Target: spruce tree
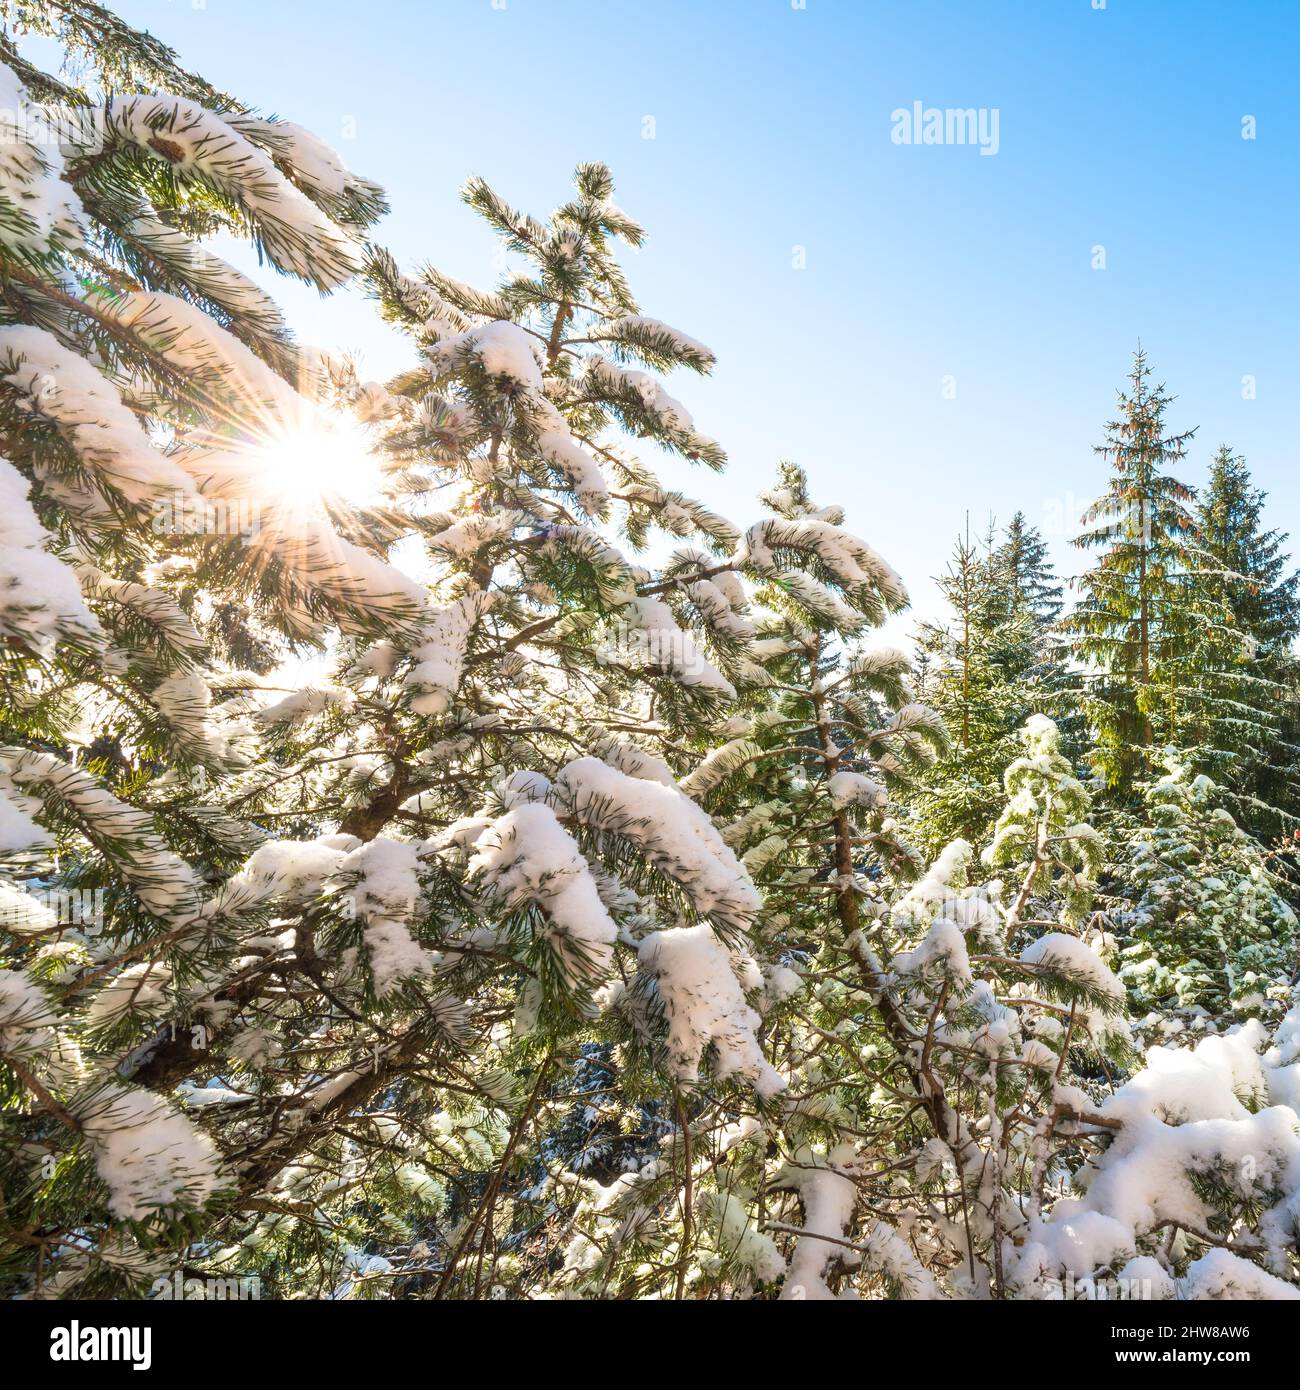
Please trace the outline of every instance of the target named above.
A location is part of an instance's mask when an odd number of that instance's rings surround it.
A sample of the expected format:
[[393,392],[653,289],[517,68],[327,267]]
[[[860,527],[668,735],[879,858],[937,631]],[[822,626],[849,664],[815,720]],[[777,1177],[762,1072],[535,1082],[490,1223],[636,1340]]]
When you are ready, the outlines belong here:
[[1163,774],[1142,788],[1146,811],[1142,824],[1130,828],[1117,846],[1120,857],[1112,869],[1128,901],[1113,916],[1125,963],[1119,975],[1130,985],[1137,1006],[1189,1017],[1261,1010],[1270,997],[1286,997],[1296,949],[1297,919],[1280,892],[1282,884],[1271,856],[1219,804],[1222,798],[1213,781],[1170,753]]
[[1203,638],[1205,653],[1195,677],[1198,716],[1189,754],[1193,764],[1214,778],[1242,827],[1268,840],[1289,832],[1297,825],[1296,800],[1300,787],[1300,674],[1292,648],[1300,627],[1297,609],[1300,576],[1289,570],[1285,535],[1263,525],[1264,494],[1253,486],[1245,460],[1225,445],[1217,451],[1196,509],[1199,544],[1206,560],[1200,585],[1215,612],[1225,616],[1221,627],[1207,622]]
[[1012,648],[1006,677],[1027,692],[1017,726],[1032,713],[1048,714],[1056,723],[1063,748],[1072,759],[1082,756],[1084,728],[1071,693],[1075,682],[1070,670],[1068,642],[1059,627],[1064,607],[1064,588],[1049,557],[1047,544],[1040,532],[1029,524],[1023,514],[1017,511],[1007,525],[992,556],[993,569],[1004,592],[1002,610],[1011,631],[1021,638]]
[[1002,773],[1015,754],[1015,732],[1025,713],[1025,691],[1016,688],[1014,676],[1028,667],[1034,620],[1029,608],[1015,599],[1008,574],[990,538],[973,544],[968,533],[957,539],[947,571],[937,582],[951,612],[943,623],[922,624],[916,642],[925,659],[924,701],[941,715],[952,737],[949,754],[934,766],[910,799],[919,840],[934,853],[955,838],[979,840],[995,818],[1000,798]]
[[933,853],[956,837],[981,842],[989,832],[1000,808],[1003,774],[1018,752],[1020,728],[1032,713],[1068,716],[1064,696],[1068,679],[1055,626],[1063,601],[1041,535],[1018,512],[999,536],[992,525],[982,544],[972,544],[968,535],[958,539],[947,573],[937,582],[951,610],[947,622],[923,624],[917,639],[922,672],[920,696],[942,716],[952,736],[951,748],[921,779],[907,801],[913,816],[912,834]]
[[1008,615],[1022,610],[1031,614],[1045,632],[1059,620],[1063,606],[1062,588],[1049,558],[1047,545],[1040,532],[1029,524],[1023,513],[1017,511],[1007,525],[994,555],[994,567],[1000,575],[1005,588],[1005,610]]
[[1193,430],[1168,434],[1164,416],[1174,398],[1151,380],[1146,355],[1137,349],[1127,391],[1119,394],[1119,416],[1107,425],[1106,439],[1095,451],[1112,465],[1108,489],[1085,514],[1077,545],[1102,551],[1096,564],[1077,581],[1082,596],[1065,622],[1077,659],[1084,664],[1083,709],[1096,735],[1091,760],[1107,784],[1126,793],[1151,765],[1155,750],[1176,738],[1182,713],[1180,702],[1194,661],[1199,621],[1189,604],[1194,572],[1197,568],[1192,491],[1171,472],[1183,462]]

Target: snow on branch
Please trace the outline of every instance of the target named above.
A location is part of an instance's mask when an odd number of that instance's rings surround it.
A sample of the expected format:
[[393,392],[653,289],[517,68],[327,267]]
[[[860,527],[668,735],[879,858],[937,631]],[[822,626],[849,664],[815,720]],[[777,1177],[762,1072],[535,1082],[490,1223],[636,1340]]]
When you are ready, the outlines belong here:
[[409,931],[422,897],[417,871],[419,845],[379,837],[347,853],[339,865],[335,876],[356,916],[363,924],[364,939],[376,992],[380,997],[393,991],[403,980],[430,972],[434,963],[429,951],[414,939]]
[[468,866],[469,877],[479,879],[490,902],[500,910],[511,913],[529,905],[537,906],[546,920],[541,934],[554,953],[569,984],[597,981],[609,968],[617,929],[604,904],[586,860],[549,805],[525,800],[492,823],[477,839],[476,851]]
[[98,1174],[109,1190],[109,1209],[119,1220],[138,1221],[202,1205],[219,1187],[218,1155],[210,1139],[185,1117],[153,1093],[109,1080],[77,1099],[72,1109],[93,1156]]
[[88,610],[74,570],[46,548],[54,538],[40,523],[27,498],[30,484],[4,457],[0,457],[0,639],[48,658],[63,639],[95,649],[103,644],[103,632],[95,616]]
[[737,560],[763,575],[774,576],[800,563],[812,566],[814,579],[837,586],[853,606],[874,623],[885,613],[904,609],[910,600],[899,576],[871,547],[839,526],[810,516],[792,519],[768,518],[753,525],[746,534]]
[[141,157],[162,162],[177,180],[202,184],[246,213],[261,244],[279,268],[327,290],[341,284],[359,269],[359,251],[354,241],[278,169],[271,158],[216,114],[182,98],[164,95],[137,95],[111,98],[104,111],[109,139],[138,151]]
[[788,1084],[766,1060],[754,1032],[762,1020],[746,1002],[727,951],[707,924],[656,931],[641,941],[639,955],[642,971],[654,979],[668,1022],[667,1048],[673,1073],[682,1085],[695,1085],[705,1053],[711,1055],[714,1078],[722,1082],[735,1075],[750,1082],[759,1096],[768,1100]]
[[0,791],[21,791],[36,797],[51,814],[68,818],[82,835],[98,848],[130,884],[146,909],[156,917],[173,920],[191,918],[199,906],[199,886],[192,867],[165,847],[155,831],[151,816],[118,800],[87,773],[48,754],[33,750],[0,748]]
[[445,714],[455,701],[463,672],[470,632],[492,605],[494,595],[476,591],[434,612],[425,625],[417,643],[410,652],[413,665],[403,682],[413,712],[426,717]]
[[[109,524],[117,510],[108,499],[110,494],[129,507],[143,507],[159,498],[194,495],[194,483],[178,465],[153,447],[138,418],[124,405],[115,386],[89,362],[63,346],[52,334],[31,325],[0,326],[0,379],[16,391],[20,406],[34,423],[48,421],[75,456],[75,471],[44,461],[37,464],[38,479],[71,513]],[[91,476],[77,476],[81,469]]]
[[595,758],[587,757],[568,763],[557,777],[551,800],[558,811],[595,830],[630,841],[645,854],[652,864],[684,890],[696,911],[724,928],[743,930],[759,912],[762,902],[748,875],[704,811],[675,787],[627,775]]
[[1125,988],[1090,946],[1078,938],[1061,932],[1049,932],[1029,944],[1021,953],[1020,960],[1040,972],[1041,983],[1052,992],[1068,1000],[1077,999],[1086,1000],[1112,1013],[1125,1008]]
[[659,320],[641,315],[624,315],[608,322],[599,336],[632,350],[652,365],[669,369],[680,364],[688,366],[699,372],[709,372],[716,363],[716,357],[712,350],[699,341]]
[[40,106],[29,101],[28,92],[10,67],[0,62],[0,245],[18,259],[37,264],[83,245],[85,234],[85,213],[74,189],[64,177],[64,164],[56,134],[57,121],[45,118]]
[[337,153],[316,135],[296,123],[282,119],[264,120],[242,113],[232,113],[224,118],[230,127],[267,150],[292,181],[337,222],[363,227],[373,224],[389,208],[384,190],[377,184],[349,170]]
[[736,695],[735,688],[704,655],[692,636],[681,628],[668,605],[661,600],[649,597],[638,597],[626,603],[619,612],[629,626],[625,637],[634,654],[642,659],[647,666],[660,670],[686,688],[697,688],[732,700]]
[[123,224],[121,232],[124,248],[135,257],[147,257],[153,266],[162,268],[167,276],[181,278],[190,291],[208,302],[226,316],[230,330],[272,340],[285,340],[288,330],[281,309],[256,283],[179,229],[161,221],[147,211],[142,210]]

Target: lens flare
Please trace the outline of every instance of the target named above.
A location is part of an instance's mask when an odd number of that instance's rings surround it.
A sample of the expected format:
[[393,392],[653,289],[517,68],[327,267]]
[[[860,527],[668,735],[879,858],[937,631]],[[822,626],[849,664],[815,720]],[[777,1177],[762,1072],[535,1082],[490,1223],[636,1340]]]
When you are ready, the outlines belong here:
[[382,474],[379,460],[372,451],[370,436],[363,426],[346,416],[318,416],[274,432],[259,445],[258,454],[266,461],[261,480],[271,498],[290,511],[325,511],[332,505],[365,505],[379,501],[382,488]]

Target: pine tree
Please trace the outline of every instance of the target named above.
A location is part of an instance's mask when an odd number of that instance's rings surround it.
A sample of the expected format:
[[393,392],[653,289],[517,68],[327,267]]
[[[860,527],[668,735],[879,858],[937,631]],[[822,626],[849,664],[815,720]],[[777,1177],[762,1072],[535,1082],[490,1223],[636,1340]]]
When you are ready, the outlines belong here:
[[[872,551],[791,495],[748,533],[669,490],[614,436],[620,430],[717,467],[724,459],[656,373],[712,365],[707,347],[639,311],[614,255],[615,240],[640,241],[602,165],[580,166],[574,196],[541,224],[475,180],[466,196],[531,267],[482,292],[430,271],[411,278],[357,236],[384,199],[297,126],[258,121],[168,66],[146,39],[114,26],[115,44],[137,45],[159,90],[83,105],[105,142],[84,160],[20,139],[8,178],[1,422],[18,582],[6,588],[3,1014],[6,1223],[6,1287],[83,1294],[139,1292],[181,1258],[221,1277],[235,1258],[281,1294],[391,1287],[465,1297],[551,1269],[553,1250],[528,1246],[556,1100],[593,1074],[617,1078],[606,1119],[614,1156],[700,1152],[713,1134],[786,1088],[759,1043],[761,894],[697,798],[748,760],[727,720],[762,702],[769,677],[746,585],[771,586],[809,615],[864,625],[903,601],[901,584]],[[226,223],[249,234],[281,268],[328,288],[364,267],[387,313],[410,327],[422,364],[386,388],[296,346],[267,298],[192,239]],[[680,1294],[704,1229],[665,1172],[652,1248],[682,1247],[674,1265],[642,1290]],[[306,642],[324,649],[314,684],[232,667],[225,658],[247,649],[263,668]],[[633,547],[657,529],[686,540],[658,573],[629,561],[611,535],[615,515]],[[419,582],[391,561],[396,541],[421,547]],[[95,52],[109,16],[88,9],[86,45]]]
[[[170,1093],[202,1057],[208,1024],[232,1006],[217,997],[238,972],[267,988],[273,973],[256,965],[270,910],[265,887],[231,875],[266,832],[247,817],[230,781],[257,757],[247,712],[257,677],[212,663],[213,649],[315,636],[326,621],[380,634],[415,618],[421,597],[376,552],[382,517],[355,515],[350,540],[323,514],[299,517],[296,487],[246,490],[299,434],[331,439],[324,402],[341,393],[330,365],[296,345],[271,299],[195,239],[223,229],[252,241],[279,269],[328,291],[361,267],[361,236],[385,208],[383,196],[296,125],[261,120],[180,68],[165,48],[92,3],[70,7],[7,6],[19,25],[55,35],[83,63],[78,86],[41,73],[19,56],[7,32],[0,43],[4,151],[0,164],[0,479],[5,497],[0,583],[3,872],[4,1103],[10,1111],[0,1150],[7,1201],[4,1278],[43,1292],[112,1293],[148,1284],[167,1246],[188,1240],[198,1210],[238,1184],[220,1165],[218,1147]],[[141,1080],[167,1045],[187,1064],[152,1087]],[[163,1019],[170,1032],[162,1047],[149,1041]]]
[[1145,353],[1137,349],[1128,391],[1119,395],[1119,417],[1107,425],[1106,441],[1095,450],[1113,466],[1108,491],[1086,512],[1077,545],[1103,551],[1096,565],[1077,580],[1082,596],[1064,624],[1085,671],[1083,707],[1096,735],[1092,760],[1107,784],[1126,792],[1150,765],[1154,750],[1178,738],[1181,699],[1194,658],[1199,622],[1188,600],[1196,567],[1191,491],[1169,471],[1181,464],[1194,431],[1167,434],[1164,416],[1173,399],[1162,385],[1152,385]]

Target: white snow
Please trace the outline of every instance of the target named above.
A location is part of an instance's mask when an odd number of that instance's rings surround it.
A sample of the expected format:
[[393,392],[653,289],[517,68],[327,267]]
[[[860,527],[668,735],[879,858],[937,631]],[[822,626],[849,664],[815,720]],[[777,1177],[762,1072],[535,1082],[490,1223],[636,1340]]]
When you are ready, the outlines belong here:
[[660,668],[685,687],[699,687],[717,692],[729,699],[735,699],[735,689],[700,650],[693,637],[681,628],[668,605],[661,600],[650,597],[638,597],[625,604],[620,612],[631,630],[629,637],[647,665]]
[[1213,1248],[1193,1262],[1179,1285],[1182,1298],[1190,1300],[1270,1300],[1293,1301],[1300,1300],[1300,1290],[1293,1284],[1271,1275],[1253,1263],[1221,1248]]
[[[26,325],[0,326],[0,378],[14,387],[29,415],[51,421],[82,463],[104,486],[117,492],[128,502],[141,507],[159,497],[192,496],[195,488],[187,473],[155,448],[136,416],[126,407],[113,383],[84,358],[68,350],[44,329]],[[104,498],[83,484],[45,471],[41,478],[46,490],[73,511],[104,521],[113,515]]]
[[684,889],[699,914],[713,917],[720,925],[747,926],[762,906],[751,880],[704,811],[674,787],[636,777],[630,777],[596,758],[586,757],[568,763],[560,773],[553,792],[553,802],[562,814],[574,815],[581,822],[633,841],[660,870]]
[[543,398],[542,347],[536,338],[517,325],[503,320],[495,320],[471,328],[462,333],[446,338],[428,351],[429,360],[446,367],[466,356],[477,358],[488,376],[501,379],[528,397]]
[[961,927],[951,920],[942,917],[935,920],[915,948],[895,954],[890,966],[897,976],[926,976],[935,966],[944,978],[950,978],[959,989],[968,988],[972,982],[971,966],[964,936]]
[[265,336],[279,337],[286,333],[287,326],[278,305],[253,281],[184,233],[143,210],[123,224],[123,234],[141,249],[183,277],[198,294],[251,330]]
[[761,573],[778,573],[780,569],[774,552],[783,549],[797,551],[813,557],[833,576],[836,583],[849,595],[867,590],[877,593],[890,610],[903,606],[908,602],[907,592],[898,575],[871,547],[839,526],[811,517],[793,518],[768,518],[755,524],[746,532],[742,547],[742,559]]
[[846,809],[852,805],[875,809],[882,807],[888,799],[888,794],[881,784],[863,775],[844,769],[832,775],[827,781],[827,791],[836,809]]
[[74,817],[85,836],[96,842],[112,841],[112,860],[149,912],[161,918],[183,918],[193,915],[199,904],[199,886],[192,867],[164,846],[148,815],[118,800],[87,773],[48,754],[32,750],[11,750],[0,754],[0,793],[16,789],[29,791]]
[[551,808],[534,800],[518,804],[493,823],[477,840],[476,852],[469,865],[470,875],[480,878],[486,891],[508,912],[533,903],[546,915],[545,935],[571,982],[599,978],[608,971],[617,930],[602,901],[586,860]]
[[30,485],[9,461],[0,456],[0,639],[29,647],[45,658],[51,657],[58,642],[67,636],[92,645],[102,641],[102,629],[85,605],[74,570],[43,548],[53,538],[41,525],[27,498]]
[[706,1051],[713,1049],[713,1074],[720,1082],[736,1075],[750,1082],[759,1096],[768,1099],[783,1090],[787,1083],[767,1062],[755,1035],[762,1019],[746,1002],[726,950],[706,924],[656,931],[643,940],[638,951],[642,969],[656,980],[669,1025],[667,1046],[673,1073],[682,1084],[695,1085]]
[[481,592],[474,592],[432,613],[410,655],[414,664],[404,680],[412,711],[418,715],[433,716],[444,714],[453,704],[461,681],[470,631],[491,606],[491,595]]
[[716,441],[697,431],[692,416],[682,403],[669,394],[658,378],[649,373],[621,368],[599,354],[592,354],[585,362],[586,379],[596,391],[606,390],[631,392],[645,410],[682,450],[692,453],[706,453],[717,448]]
[[824,1280],[830,1261],[851,1254],[839,1241],[846,1239],[856,1204],[856,1188],[852,1178],[854,1159],[851,1146],[844,1144],[823,1157],[804,1145],[781,1170],[776,1183],[797,1189],[802,1204],[804,1233],[795,1248],[781,1293],[781,1301],[823,1301],[836,1299]]
[[1056,972],[1106,996],[1118,1006],[1122,1005],[1125,999],[1124,987],[1090,946],[1078,938],[1061,932],[1049,932],[1029,944],[1022,952],[1020,958],[1022,962]]
[[143,1220],[157,1213],[201,1205],[218,1188],[218,1157],[211,1140],[186,1118],[153,1093],[108,1082],[80,1101],[76,1113],[93,1155],[98,1174],[109,1189],[109,1207],[114,1216],[122,1220]]
[[336,876],[349,886],[353,910],[364,925],[364,938],[377,995],[387,994],[404,979],[429,972],[434,963],[431,953],[412,938],[409,927],[420,902],[421,892],[417,873],[419,845],[379,837],[346,854]]
[[96,993],[86,1010],[87,1023],[94,1029],[116,1021],[127,1012],[152,1013],[164,1008],[168,1001],[168,990],[172,982],[172,971],[162,964],[151,960],[125,967]]
[[272,159],[214,113],[187,100],[169,95],[129,95],[110,98],[104,111],[109,138],[126,141],[180,175],[198,179],[247,209],[256,222],[261,240],[272,260],[282,269],[329,289],[349,278],[359,266],[355,242],[275,167]]
[[0,968],[0,1054],[20,1055],[31,1050],[44,1051],[52,1041],[51,1029],[57,1024],[57,1017],[38,984],[22,971]]
[[313,841],[272,840],[258,847],[235,876],[284,899],[289,905],[301,906],[320,896],[326,883],[339,868],[348,851],[356,847],[356,842],[339,846],[320,839]]
[[29,103],[27,91],[11,68],[0,62],[0,243],[21,252],[43,255],[79,248],[84,242],[85,214],[72,184],[64,179],[63,159],[56,135],[56,122],[43,119],[40,106]]
[[628,314],[610,321],[606,329],[614,341],[625,340],[643,331],[669,339],[673,350],[694,365],[705,368],[711,367],[717,361],[712,351],[701,342],[657,319],[641,315]]

